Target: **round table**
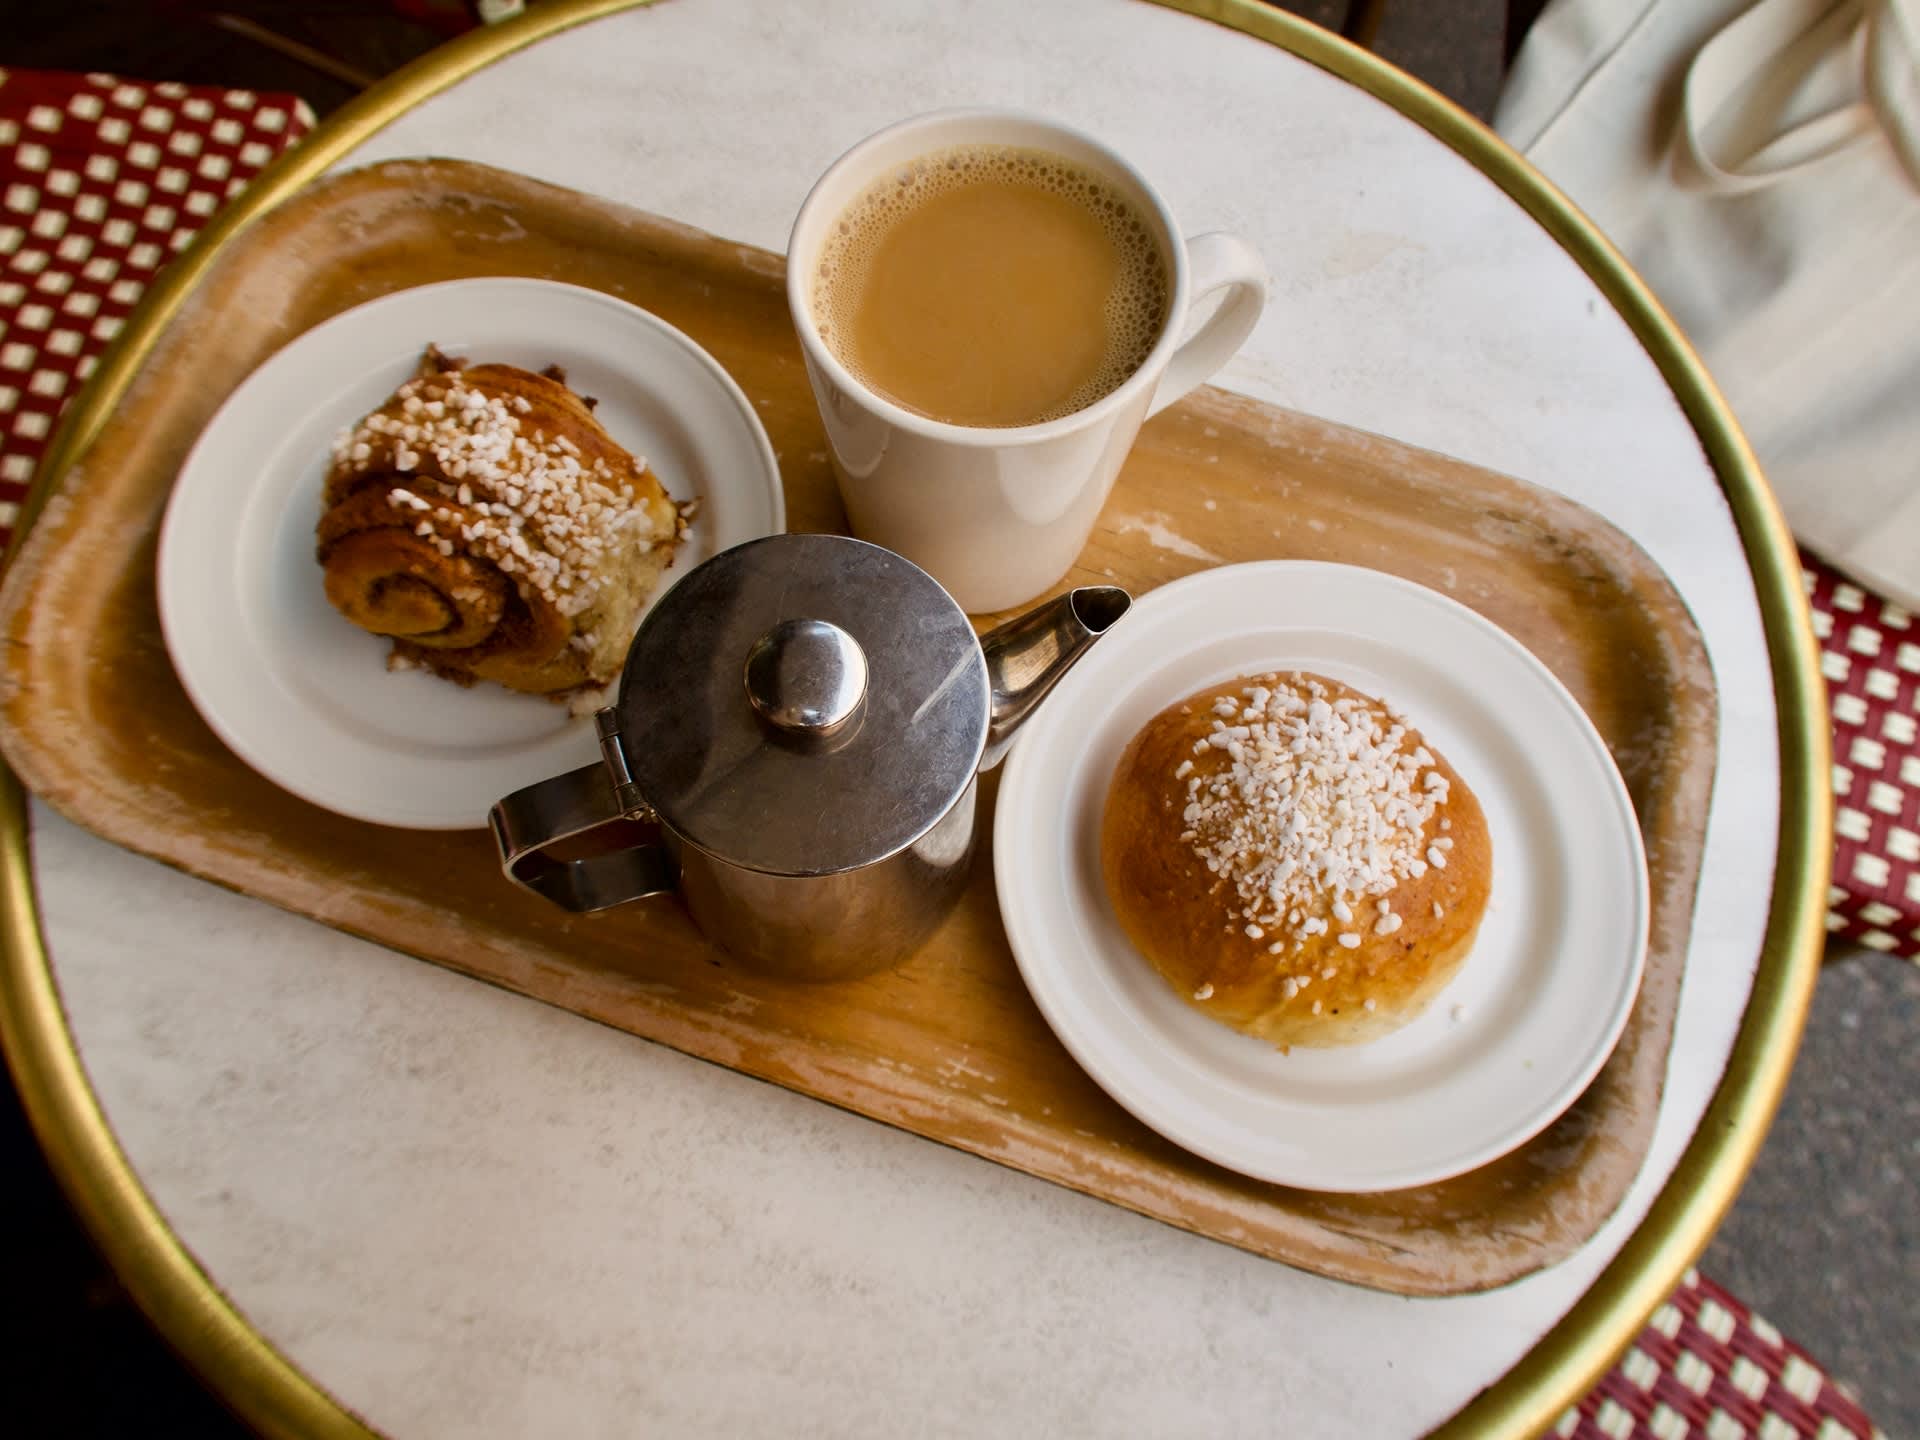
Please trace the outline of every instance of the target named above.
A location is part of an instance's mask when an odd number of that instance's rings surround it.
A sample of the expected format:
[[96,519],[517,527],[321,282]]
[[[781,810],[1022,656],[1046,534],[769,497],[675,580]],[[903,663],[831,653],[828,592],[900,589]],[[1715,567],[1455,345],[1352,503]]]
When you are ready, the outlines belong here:
[[1535,1428],[1580,1393],[1672,1284],[1732,1196],[1782,1085],[1818,955],[1823,751],[1810,639],[1789,546],[1749,456],[1696,362],[1605,244],[1500,142],[1427,90],[1313,29],[1255,4],[989,0],[963,6],[679,0],[653,8],[561,4],[443,50],[334,118],[239,207],[241,219],[320,171],[415,154],[467,157],[624,202],[777,251],[808,184],[849,143],[901,115],[949,104],[1006,104],[1043,111],[1102,136],[1157,180],[1188,229],[1232,228],[1261,247],[1276,282],[1261,327],[1217,384],[1519,475],[1578,499],[1633,535],[1671,576],[1705,635],[1720,692],[1720,759],[1684,989],[1653,1152],[1621,1212],[1572,1260],[1487,1296],[1413,1301],[1348,1287],[1262,1260],[361,942],[142,860],[32,807],[32,864],[47,958],[34,944],[23,866],[9,871],[11,1043],[54,1158],[144,1305],[245,1415],[279,1433],[460,1437],[628,1434],[1290,1433],[1395,1436]]

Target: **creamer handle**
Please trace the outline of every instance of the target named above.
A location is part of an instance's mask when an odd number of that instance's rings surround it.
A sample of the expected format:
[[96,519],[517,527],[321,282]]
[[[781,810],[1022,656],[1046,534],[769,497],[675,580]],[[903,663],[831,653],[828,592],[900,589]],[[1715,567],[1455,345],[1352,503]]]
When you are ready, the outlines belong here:
[[510,793],[491,808],[488,819],[508,878],[572,913],[591,912],[675,889],[672,863],[664,847],[655,841],[576,859],[560,860],[545,853],[547,847],[623,818],[653,819],[642,803],[621,804],[607,762],[602,760]]

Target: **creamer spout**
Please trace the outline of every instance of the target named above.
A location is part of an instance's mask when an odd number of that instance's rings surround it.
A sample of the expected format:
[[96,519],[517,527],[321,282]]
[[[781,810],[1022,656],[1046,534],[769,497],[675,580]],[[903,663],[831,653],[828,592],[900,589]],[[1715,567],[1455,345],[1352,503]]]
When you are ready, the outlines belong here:
[[1011,744],[1017,730],[1072,665],[1128,611],[1132,599],[1126,591],[1113,585],[1076,588],[982,636],[991,690],[991,719],[980,768],[983,772],[997,764]]

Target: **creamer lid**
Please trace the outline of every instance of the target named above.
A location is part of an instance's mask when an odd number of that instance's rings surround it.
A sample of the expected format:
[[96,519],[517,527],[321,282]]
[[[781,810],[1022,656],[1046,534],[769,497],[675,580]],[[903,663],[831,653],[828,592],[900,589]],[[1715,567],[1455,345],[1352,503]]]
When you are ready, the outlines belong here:
[[970,622],[945,590],[919,567],[888,550],[840,535],[774,535],[724,551],[681,578],[652,607],[631,645],[616,702],[622,747],[640,795],[678,836],[732,865],[778,875],[826,874],[857,868],[908,847],[944,816],[974,780],[990,721],[986,662]]

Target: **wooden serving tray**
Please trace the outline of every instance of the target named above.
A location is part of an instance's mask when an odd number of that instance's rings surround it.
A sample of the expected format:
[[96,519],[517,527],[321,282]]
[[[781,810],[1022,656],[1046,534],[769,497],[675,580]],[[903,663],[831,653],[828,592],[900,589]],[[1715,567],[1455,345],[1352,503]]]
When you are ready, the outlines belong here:
[[[1185,1153],[1132,1119],[1076,1067],[1027,997],[1002,932],[985,847],[962,905],[919,954],[893,973],[828,987],[800,987],[731,970],[671,900],[648,901],[594,917],[568,916],[506,883],[486,832],[420,833],[367,825],[309,806],[249,771],[204,726],[176,680],[158,629],[154,579],[157,529],[179,464],[210,415],[253,368],[314,323],[382,293],[453,277],[519,273],[598,287],[652,310],[710,349],[754,401],[779,455],[794,530],[844,526],[785,303],[782,259],[602,201],[468,163],[395,162],[320,182],[243,233],[167,328],[111,421],[54,495],[0,591],[6,648],[0,745],[28,785],[83,826],[183,869],[402,950],[1257,1253],[1345,1280],[1408,1294],[1452,1294],[1497,1286],[1563,1258],[1593,1234],[1622,1198],[1649,1148],[1681,981],[1715,754],[1715,691],[1705,651],[1681,600],[1645,554],[1606,522],[1562,498],[1463,463],[1208,389],[1148,423],[1070,583],[1116,580],[1138,593],[1207,565],[1287,556],[1341,561],[1392,571],[1453,594],[1518,637],[1568,685],[1607,740],[1636,803],[1650,862],[1654,919],[1646,978],[1622,1043],[1589,1091],[1546,1133],[1498,1162],[1447,1183],[1365,1197],[1316,1194],[1251,1181]],[[995,786],[982,785],[981,835],[990,835]]]

